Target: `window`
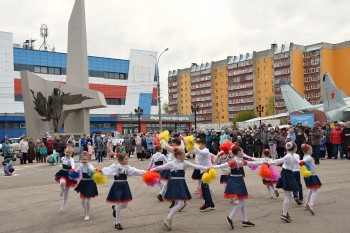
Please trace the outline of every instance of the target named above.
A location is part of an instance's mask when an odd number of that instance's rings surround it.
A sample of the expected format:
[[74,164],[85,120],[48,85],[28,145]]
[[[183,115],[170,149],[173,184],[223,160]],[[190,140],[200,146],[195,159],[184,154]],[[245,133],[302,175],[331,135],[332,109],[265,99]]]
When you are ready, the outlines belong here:
[[61,68],[53,67],[36,66],[34,66],[34,72],[37,73],[51,74],[60,75],[61,73]]
[[113,98],[106,98],[106,103],[109,105],[125,105],[125,99]]
[[264,66],[264,70],[266,71],[267,70],[267,66]]
[[268,90],[266,88],[265,90],[265,94],[268,94]]
[[23,102],[23,95],[21,94],[16,94],[15,97],[15,101],[19,102]]

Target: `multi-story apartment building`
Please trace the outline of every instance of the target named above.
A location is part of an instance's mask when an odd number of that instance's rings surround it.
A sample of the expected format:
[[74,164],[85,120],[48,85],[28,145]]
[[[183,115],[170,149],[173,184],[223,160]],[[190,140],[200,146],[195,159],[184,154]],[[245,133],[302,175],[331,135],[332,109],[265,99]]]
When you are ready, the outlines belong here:
[[175,71],[169,71],[168,76],[168,108],[169,114],[175,114],[179,112],[178,99],[178,81],[177,70],[173,70]]
[[[324,97],[322,78],[325,72],[329,72],[337,86],[343,90],[346,95],[350,96],[350,67],[347,63],[350,59],[350,40],[338,44],[320,43],[305,46],[292,43],[287,43],[282,45],[272,44],[270,49],[236,56],[229,56],[227,59],[200,65],[193,64],[186,78],[191,80],[191,103],[200,106],[197,119],[198,123],[225,123],[232,120],[239,111],[246,110],[256,111],[256,106],[260,104],[265,107],[262,116],[287,112],[280,88],[281,80],[288,83],[312,104],[322,103]],[[171,113],[187,114],[185,105],[179,105],[182,100],[186,102],[185,92],[179,97],[179,91],[172,95],[173,83],[169,81],[169,101],[177,104]],[[274,98],[275,112],[268,110],[268,100]],[[170,81],[175,72],[169,72]],[[227,78],[227,86],[224,82]]]
[[[273,64],[273,52],[272,49],[261,51],[255,53],[255,97],[256,105],[260,105],[264,107],[263,111],[261,115],[265,117],[269,109],[268,102],[270,98],[275,98],[275,95],[273,87],[273,82],[274,78],[273,73],[274,69]],[[271,113],[271,111],[268,112]],[[282,97],[277,97],[280,98]]]
[[212,115],[213,111],[212,104],[212,90],[213,90],[212,86],[211,67],[211,63],[207,63],[199,65],[195,64],[192,64],[190,72],[191,72],[191,103],[194,107],[198,106],[197,121],[204,124],[208,124],[212,123]]
[[239,111],[246,110],[250,110],[254,111],[255,104],[254,93],[254,70],[253,53],[248,53],[228,58],[228,98],[229,116],[230,122]]
[[212,122],[216,124],[227,123],[229,122],[228,111],[228,91],[227,93],[228,88],[227,65],[227,59],[226,59],[215,62],[212,62],[212,71],[211,75],[212,79],[213,93],[212,99],[213,105],[213,114],[212,118],[213,120]]

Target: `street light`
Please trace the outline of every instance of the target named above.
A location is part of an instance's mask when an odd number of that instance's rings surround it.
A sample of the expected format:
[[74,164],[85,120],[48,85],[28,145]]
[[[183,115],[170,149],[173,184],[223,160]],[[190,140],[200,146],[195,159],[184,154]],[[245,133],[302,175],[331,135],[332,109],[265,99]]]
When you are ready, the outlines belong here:
[[159,122],[160,132],[164,131],[163,130],[162,125],[161,106],[160,89],[160,85],[159,68],[159,62],[160,58],[164,52],[165,54],[166,50],[167,52],[169,48],[166,48],[159,56],[156,63],[157,75],[157,84],[158,100],[158,110]]
[[[256,107],[256,109],[258,113],[260,118],[261,118],[261,113],[264,111],[264,107],[260,104]],[[260,127],[261,125],[261,119],[260,120]]]
[[196,117],[197,113],[199,110],[199,106],[195,104],[191,106],[192,113],[194,113],[195,121],[195,131],[197,129],[196,124],[197,122]]
[[133,115],[133,114],[134,113],[130,112],[130,124],[131,122],[130,126],[131,124],[130,134],[134,133],[134,132],[133,117],[132,119]]
[[136,115],[138,116],[138,122],[139,126],[138,133],[142,132],[141,131],[141,129],[140,116],[143,115],[143,109],[139,107],[138,108],[134,110]]

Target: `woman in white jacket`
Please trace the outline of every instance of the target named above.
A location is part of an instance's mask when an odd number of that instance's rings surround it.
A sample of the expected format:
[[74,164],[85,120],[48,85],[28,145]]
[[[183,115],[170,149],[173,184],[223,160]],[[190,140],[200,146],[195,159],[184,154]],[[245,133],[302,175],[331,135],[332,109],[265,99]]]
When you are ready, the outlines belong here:
[[20,158],[20,164],[26,164],[28,155],[29,146],[28,141],[26,136],[25,135],[21,138],[23,139],[19,142],[20,147],[20,151],[22,154],[22,158]]

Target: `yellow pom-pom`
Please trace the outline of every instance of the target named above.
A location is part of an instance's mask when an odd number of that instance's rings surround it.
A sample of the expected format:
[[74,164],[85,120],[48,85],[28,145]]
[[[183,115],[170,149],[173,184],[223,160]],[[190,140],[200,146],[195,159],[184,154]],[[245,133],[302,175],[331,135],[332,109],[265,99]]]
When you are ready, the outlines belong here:
[[170,139],[170,135],[168,130],[163,131],[162,134],[161,132],[159,136],[161,140],[163,139],[168,143]]
[[312,175],[311,171],[307,170],[307,169],[305,165],[303,165],[302,167],[301,165],[300,171],[303,177],[308,177]]
[[201,146],[197,143],[195,143],[195,146],[199,148]]
[[209,171],[209,176],[210,174],[211,179],[216,179],[217,177],[217,173],[215,169],[211,168]]
[[93,180],[96,184],[101,185],[106,183],[107,179],[107,177],[100,172],[94,172],[93,176],[92,177]]
[[203,174],[202,177],[202,182],[205,184],[210,184],[212,180],[211,175],[210,177],[209,172],[208,174],[207,172]]
[[194,136],[190,135],[192,136],[186,136],[184,139],[186,147],[187,152],[188,151],[192,151],[194,148],[193,146]]

